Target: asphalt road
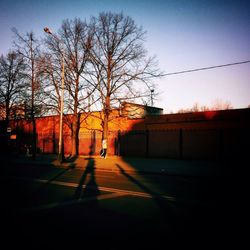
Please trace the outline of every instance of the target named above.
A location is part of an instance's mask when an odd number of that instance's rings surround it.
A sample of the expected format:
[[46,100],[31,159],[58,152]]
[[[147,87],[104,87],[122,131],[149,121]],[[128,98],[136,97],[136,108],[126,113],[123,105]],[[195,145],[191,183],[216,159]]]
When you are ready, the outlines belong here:
[[19,247],[23,247],[35,249],[42,247],[63,247],[68,246],[72,249],[87,249],[99,246],[103,249],[169,249],[169,245],[174,246],[181,244],[202,249],[206,246],[223,244],[228,235],[223,197],[223,180],[212,178],[145,174],[141,175],[124,171],[121,167],[118,171],[96,171],[90,160],[87,169],[68,169],[40,166],[14,166],[6,168],[1,178],[1,185],[2,209],[1,213],[4,223],[4,237],[7,241],[8,246],[17,243]]

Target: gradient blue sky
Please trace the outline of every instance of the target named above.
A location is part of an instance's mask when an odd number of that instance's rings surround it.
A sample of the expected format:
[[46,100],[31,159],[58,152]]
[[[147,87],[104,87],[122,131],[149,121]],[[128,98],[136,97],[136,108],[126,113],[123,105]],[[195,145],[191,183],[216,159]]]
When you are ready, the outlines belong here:
[[[73,19],[77,17],[88,20],[90,16],[96,16],[102,11],[121,12],[133,18],[138,25],[142,25],[147,32],[147,41],[145,45],[150,55],[157,55],[160,69],[166,73],[236,62],[250,60],[250,1],[236,0],[135,0],[54,0],[0,0],[0,54],[6,54],[12,45],[13,35],[11,28],[15,27],[21,33],[33,31],[38,38],[43,37],[43,29],[46,25],[56,32],[64,19]],[[165,113],[174,112],[182,108],[191,108],[194,103],[210,106],[217,100],[229,101],[234,108],[244,108],[250,105],[250,63],[234,66],[190,73],[168,76],[156,81],[160,95],[154,105],[164,108]]]

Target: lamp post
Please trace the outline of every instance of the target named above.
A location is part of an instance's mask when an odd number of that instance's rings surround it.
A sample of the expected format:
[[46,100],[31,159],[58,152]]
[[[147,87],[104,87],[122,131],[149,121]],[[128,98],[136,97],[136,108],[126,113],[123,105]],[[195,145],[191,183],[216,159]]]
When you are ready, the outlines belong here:
[[[59,142],[58,159],[61,163],[62,162],[64,157],[63,156],[63,118],[64,100],[64,49],[62,45],[61,62],[61,95],[60,112],[60,117],[59,134]],[[62,43],[61,41],[56,35],[52,33],[48,27],[45,27],[44,30],[47,33],[51,35],[60,43]]]
[[151,106],[153,106],[153,99],[154,89],[149,90],[151,91]]

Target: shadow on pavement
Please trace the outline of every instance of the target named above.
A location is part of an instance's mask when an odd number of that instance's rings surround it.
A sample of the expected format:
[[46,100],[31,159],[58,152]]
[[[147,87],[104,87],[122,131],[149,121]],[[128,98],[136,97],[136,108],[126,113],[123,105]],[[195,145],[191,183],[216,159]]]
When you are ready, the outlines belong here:
[[164,199],[160,194],[155,192],[148,187],[136,178],[129,174],[118,164],[116,164],[117,167],[122,175],[124,175],[129,181],[133,183],[137,186],[144,192],[148,194],[153,198],[154,202],[158,205],[160,209],[163,212],[162,215],[165,220],[167,215],[169,221],[170,218],[169,215],[171,213],[170,210],[170,203],[169,205],[167,199]]
[[74,195],[75,199],[83,199],[86,197],[95,197],[99,195],[100,194],[100,190],[99,192],[98,188],[95,177],[95,162],[94,158],[90,158],[92,157],[88,158],[87,157],[88,162],[85,170],[84,171]]
[[[17,238],[20,244],[24,246],[30,245],[34,247],[41,246],[63,246],[67,245],[72,248],[81,244],[93,248],[101,244],[101,249],[165,249],[172,244],[177,244],[181,240],[189,245],[204,241],[214,242],[221,228],[219,223],[221,212],[218,207],[218,196],[213,197],[208,203],[190,203],[177,200],[172,202],[163,199],[151,186],[157,186],[157,180],[162,177],[150,175],[142,175],[146,182],[142,182],[139,174],[135,175],[128,172],[120,165],[115,165],[123,177],[144,192],[152,196],[152,202],[146,208],[142,203],[143,198],[130,197],[122,196],[112,201],[101,198],[107,194],[99,189],[96,178],[96,161],[94,157],[85,158],[86,166],[82,171],[77,184],[66,193],[68,199],[62,198],[55,207],[34,212],[28,212],[20,213],[13,208],[10,217],[11,222],[7,225],[6,229],[9,236]],[[186,178],[177,176],[164,178],[166,187],[170,188],[177,184],[179,190],[186,188],[191,192],[195,193],[195,198],[199,199],[203,194],[207,195],[219,193],[216,183],[204,178]],[[54,168],[50,167],[42,170],[37,169],[36,177],[43,176],[51,176],[46,186],[39,183],[39,187],[52,188],[50,184],[69,172],[70,168],[66,169],[60,169],[52,175]],[[21,202],[24,197],[26,190],[18,190],[18,186],[12,186],[12,194],[16,196],[20,194],[20,198],[12,201],[11,206],[18,206],[17,202]],[[151,208],[155,209],[155,204],[159,209],[160,216],[149,218],[147,213]],[[60,196],[61,190],[49,190],[44,195]],[[133,212],[130,213],[124,212],[125,208]],[[145,218],[136,215],[146,214]],[[196,180],[199,185],[192,185]],[[28,193],[30,187],[33,191],[33,187],[27,186]],[[173,177],[179,180],[173,182]],[[133,166],[133,160],[129,163]],[[125,158],[128,164],[129,159]],[[71,159],[75,164],[75,159]],[[152,185],[147,185],[148,181]],[[201,190],[196,190],[197,186]]]

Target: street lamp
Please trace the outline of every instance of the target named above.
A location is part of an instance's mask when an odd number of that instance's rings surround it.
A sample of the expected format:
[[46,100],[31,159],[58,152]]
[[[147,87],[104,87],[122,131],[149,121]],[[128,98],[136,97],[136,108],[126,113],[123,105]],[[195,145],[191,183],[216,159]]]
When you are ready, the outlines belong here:
[[[61,62],[61,96],[60,113],[60,117],[59,134],[59,144],[58,159],[61,163],[63,160],[63,118],[64,100],[64,49],[62,45]],[[56,35],[52,33],[48,27],[45,27],[44,30],[47,33],[51,35],[60,43],[62,43],[62,42]]]
[[149,90],[151,91],[151,106],[153,106],[153,99],[154,89]]

